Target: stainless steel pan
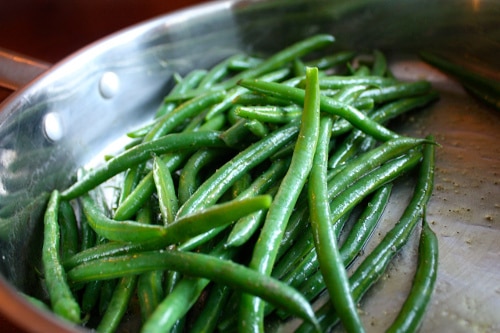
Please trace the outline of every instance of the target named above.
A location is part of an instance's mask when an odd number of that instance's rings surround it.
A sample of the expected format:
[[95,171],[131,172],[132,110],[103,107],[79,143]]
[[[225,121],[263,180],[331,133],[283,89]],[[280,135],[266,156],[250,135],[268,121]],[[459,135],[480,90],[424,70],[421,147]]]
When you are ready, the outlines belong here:
[[[90,45],[47,70],[43,65],[27,76],[44,72],[1,105],[0,124],[0,311],[29,331],[60,332],[73,330],[55,318],[28,305],[15,293],[19,290],[37,295],[42,292],[36,270],[40,263],[41,235],[41,216],[46,198],[45,191],[67,186],[79,166],[96,163],[103,154],[112,150],[127,131],[147,121],[173,82],[173,72],[185,73],[193,68],[210,66],[222,58],[239,51],[269,53],[314,33],[327,32],[336,36],[338,49],[372,50],[376,48],[386,52],[395,75],[403,79],[427,78],[441,93],[441,100],[431,107],[415,113],[403,123],[394,124],[400,130],[419,136],[433,133],[438,141],[436,187],[428,211],[428,217],[439,237],[441,254],[437,287],[421,332],[500,332],[500,189],[500,150],[499,145],[500,113],[469,96],[457,82],[420,61],[416,55],[419,50],[429,50],[453,57],[465,66],[490,77],[500,79],[500,3],[495,0],[416,1],[374,0],[322,0],[247,1],[218,1],[159,17],[123,31]],[[361,305],[366,326],[370,332],[382,332],[396,313],[410,285],[414,267],[416,243],[414,239],[396,258],[386,275],[365,298]],[[396,221],[405,199],[405,189],[400,189],[384,217],[385,225]]]

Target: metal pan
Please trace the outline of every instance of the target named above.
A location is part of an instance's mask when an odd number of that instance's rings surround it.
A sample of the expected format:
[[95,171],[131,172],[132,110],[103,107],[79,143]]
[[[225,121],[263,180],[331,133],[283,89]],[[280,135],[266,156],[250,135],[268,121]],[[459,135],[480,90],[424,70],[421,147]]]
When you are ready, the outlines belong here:
[[[31,307],[16,294],[18,290],[36,295],[42,292],[35,268],[40,266],[41,220],[47,190],[66,187],[79,166],[95,163],[104,154],[111,151],[128,130],[138,127],[149,119],[164,95],[173,84],[172,73],[183,73],[195,68],[211,66],[224,57],[240,51],[270,53],[314,33],[325,32],[336,35],[336,48],[368,51],[377,48],[387,53],[393,73],[405,80],[426,78],[441,92],[441,99],[431,107],[415,113],[404,122],[393,124],[400,130],[419,136],[434,134],[438,140],[436,187],[428,211],[428,217],[439,237],[441,254],[437,287],[421,332],[500,332],[500,320],[497,315],[500,309],[500,193],[499,189],[500,171],[500,114],[467,94],[456,81],[420,61],[416,55],[420,50],[429,50],[453,57],[464,65],[484,75],[500,79],[500,5],[499,1],[363,0],[327,0],[247,1],[217,1],[160,17],[120,32],[90,45],[47,70],[40,68],[43,74],[1,104],[0,124],[0,311],[28,331],[65,332],[76,330],[51,316]],[[363,318],[370,332],[382,332],[396,314],[407,292],[413,275],[416,244],[415,238],[397,257],[387,273],[362,302]],[[405,189],[401,189],[384,216],[385,224],[396,221],[405,198]]]

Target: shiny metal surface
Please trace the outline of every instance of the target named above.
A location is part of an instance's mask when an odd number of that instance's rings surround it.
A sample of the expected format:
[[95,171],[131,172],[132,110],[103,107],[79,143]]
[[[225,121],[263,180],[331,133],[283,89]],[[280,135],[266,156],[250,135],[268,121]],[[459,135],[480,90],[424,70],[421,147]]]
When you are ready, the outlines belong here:
[[[500,306],[500,224],[500,193],[499,189],[500,157],[499,139],[500,114],[467,95],[457,83],[417,59],[416,52],[426,49],[452,56],[475,70],[491,77],[500,77],[500,29],[500,3],[496,1],[431,1],[353,0],[324,1],[288,0],[284,1],[219,1],[160,17],[98,41],[56,65],[24,89],[19,91],[1,105],[0,128],[0,309],[20,321],[29,317],[34,320],[22,324],[32,331],[40,320],[54,332],[68,329],[51,316],[30,308],[19,312],[11,309],[25,309],[25,303],[15,295],[14,289],[41,295],[43,291],[34,271],[39,264],[41,243],[41,218],[48,189],[66,187],[79,166],[94,163],[105,153],[111,151],[127,131],[147,121],[172,83],[173,72],[184,73],[195,67],[208,67],[224,57],[239,51],[270,53],[311,34],[325,32],[336,35],[336,49],[381,50],[388,55],[393,72],[402,79],[427,78],[441,93],[441,100],[430,108],[413,114],[404,123],[394,124],[406,132],[421,136],[433,133],[441,145],[437,157],[436,187],[427,212],[440,241],[440,267],[436,291],[421,332],[500,332],[500,320],[497,316]],[[416,238],[397,257],[384,278],[379,282],[360,305],[369,332],[381,332],[395,315],[411,282],[414,266]],[[384,224],[396,223],[409,188],[401,186],[384,218]]]

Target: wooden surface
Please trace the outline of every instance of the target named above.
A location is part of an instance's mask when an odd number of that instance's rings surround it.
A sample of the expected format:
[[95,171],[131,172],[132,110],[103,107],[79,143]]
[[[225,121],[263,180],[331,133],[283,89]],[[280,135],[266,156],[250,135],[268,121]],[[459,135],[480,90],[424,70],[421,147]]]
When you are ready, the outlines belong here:
[[[179,9],[207,1],[206,0],[64,0],[0,0],[0,47],[21,53],[49,63],[55,63],[68,55],[97,40],[119,30],[148,19]],[[4,99],[10,92],[0,88],[0,101]]]
[[[0,0],[0,46],[50,63],[55,63],[86,45],[121,29],[154,17],[185,7],[207,1],[194,0],[53,0]],[[7,333],[23,332],[4,317],[0,314],[0,331]],[[7,97],[10,92],[0,88],[0,101]]]

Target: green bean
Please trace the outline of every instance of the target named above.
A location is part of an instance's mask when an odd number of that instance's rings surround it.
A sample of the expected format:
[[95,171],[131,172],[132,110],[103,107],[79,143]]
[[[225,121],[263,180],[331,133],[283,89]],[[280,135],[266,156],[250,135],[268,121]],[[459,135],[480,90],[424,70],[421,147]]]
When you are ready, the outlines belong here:
[[110,280],[101,280],[102,283],[99,291],[100,293],[99,297],[98,312],[101,317],[106,311],[109,305],[119,279],[112,279]]
[[304,62],[300,59],[298,58],[296,58],[292,60],[292,65],[293,75],[296,76],[305,76],[306,71],[306,67]]
[[199,187],[195,193],[179,208],[178,217],[191,213],[198,209],[215,203],[226,190],[231,186],[234,181],[277,151],[297,134],[298,130],[296,123],[292,122],[271,133],[266,137],[251,145],[222,166]]
[[115,288],[108,305],[96,329],[97,332],[102,333],[110,333],[114,332],[120,323],[128,307],[128,305],[135,289],[137,281],[137,276],[126,276],[121,278],[120,278]]
[[99,244],[81,251],[73,256],[67,259],[63,264],[66,270],[70,269],[82,263],[104,257],[115,255],[130,253],[134,253],[147,250],[153,250],[162,248],[164,244],[148,243],[139,243],[117,242],[112,241],[103,244]]
[[[421,157],[420,151],[416,150],[388,162],[357,180],[356,182],[336,196],[330,203],[332,220],[335,221],[340,217],[348,212],[365,197],[386,183],[392,181],[403,173],[407,172],[413,168],[420,161]],[[330,187],[329,192],[332,190]]]
[[[140,274],[137,281],[137,296],[139,303],[142,321],[145,321],[152,313],[164,296],[163,285],[163,280],[164,272],[160,270],[156,270]],[[141,223],[152,224],[152,214],[153,214],[150,201],[137,213],[137,220]]]
[[83,207],[88,220],[94,230],[103,237],[115,241],[145,243],[146,242],[154,243],[158,242],[165,246],[185,240],[210,230],[213,228],[222,226],[232,222],[236,219],[246,215],[257,210],[269,208],[271,197],[264,195],[216,205],[191,215],[186,215],[165,226],[150,225],[138,223],[134,221],[117,221],[107,218],[95,205],[89,195],[85,194],[82,198]]
[[320,268],[332,302],[346,330],[350,332],[364,332],[363,325],[358,314],[356,305],[350,292],[350,288],[347,273],[345,269],[338,249],[337,238],[331,226],[330,208],[326,200],[328,193],[326,176],[328,149],[328,143],[330,139],[332,121],[328,118],[323,118],[321,122],[319,142],[315,153],[313,165],[309,179],[308,193],[310,207],[311,225],[312,233]]
[[163,218],[164,224],[167,225],[174,222],[175,216],[177,212],[179,205],[175,190],[174,180],[173,182],[172,176],[166,165],[161,161],[159,157],[155,156],[153,166],[153,176],[157,191],[158,198],[160,210]]
[[390,140],[350,161],[344,168],[331,179],[329,181],[329,196],[332,197],[337,193],[350,185],[350,183],[360,176],[377,167],[391,159],[400,156],[411,149],[412,149],[425,143],[425,139],[405,137],[401,137],[397,139]]
[[[345,267],[349,265],[362,249],[368,240],[379,220],[388,201],[391,191],[392,183],[388,183],[377,190],[358,219],[344,242],[340,248],[340,255]],[[288,283],[297,287],[300,292],[309,300],[311,300],[318,296],[325,288],[321,273],[319,271],[300,280],[296,279]],[[300,266],[297,266],[296,271],[301,271]],[[312,254],[310,260],[315,261],[314,257]]]
[[[232,89],[228,90],[226,96],[223,101],[211,107],[208,111],[206,117],[207,120],[226,111],[232,107],[240,97],[246,93],[248,90],[239,86],[234,86]],[[266,74],[258,78],[264,81],[280,81],[288,76],[291,71],[287,68],[283,68]]]
[[[84,226],[93,233],[93,242],[81,247],[81,251],[66,259],[63,263],[64,268],[67,270],[83,262],[110,255],[124,253],[132,253],[146,249],[145,244],[139,243],[118,242],[110,241],[103,237],[98,235],[90,225],[85,214],[80,207],[81,215],[82,227]],[[79,203],[81,208],[81,198],[79,198]],[[95,205],[95,201],[91,203]],[[157,250],[157,247],[152,248]]]
[[338,145],[338,146],[329,158],[328,163],[328,168],[334,169],[340,166],[353,158],[359,154],[367,151],[375,145],[376,141],[371,137],[366,135],[362,132],[358,130],[354,130],[341,142]]
[[[155,187],[153,175],[151,170],[137,185],[134,190],[115,210],[114,218],[117,220],[124,220],[132,217],[137,212],[147,199],[153,194]],[[168,153],[162,156],[162,160],[166,165],[168,169],[171,173],[177,170],[181,165],[194,151],[186,151],[175,153]],[[201,125],[195,131],[210,131],[219,130],[224,125],[225,121],[224,117],[216,116]],[[186,131],[187,127],[183,130]]]
[[129,138],[133,139],[135,139],[130,142],[131,146],[125,146],[128,148],[138,143],[142,142],[143,137],[149,132],[153,125],[152,123],[148,123],[148,124],[141,127],[128,132],[126,134]]
[[416,81],[414,82],[402,82],[394,84],[394,85],[377,88],[368,89],[360,95],[360,98],[368,97],[372,98],[377,103],[382,103],[405,97],[410,97],[429,92],[431,86],[428,81]]
[[153,312],[157,307],[161,301],[163,297],[164,292],[163,287],[163,271],[157,270],[143,273],[139,276],[137,287],[137,292],[140,304],[141,312],[141,316],[143,321],[150,317]]
[[414,109],[423,107],[437,100],[438,96],[437,92],[433,91],[429,92],[419,96],[413,97],[402,98],[384,105],[373,112],[369,116],[374,120],[381,123],[386,123],[390,120],[407,112]]
[[363,75],[353,76],[342,76],[337,75],[333,76],[325,76],[320,79],[320,89],[337,89],[342,88],[346,86],[353,85],[362,85],[367,86],[382,87],[396,83],[395,79],[372,75],[368,76]]
[[58,212],[61,198],[58,191],[54,190],[51,194],[47,205],[47,209],[44,216],[44,234],[42,254],[42,260],[44,272],[44,276],[51,303],[51,307],[55,314],[71,322],[76,323],[80,323],[80,306],[76,301],[70,289],[66,279],[66,275],[59,256],[60,244],[60,233],[58,223]]
[[362,97],[364,98],[359,98],[354,101],[352,105],[353,105],[353,107],[361,111],[368,111],[372,110],[375,106],[375,102],[372,98],[366,97]]
[[73,208],[69,202],[65,201],[61,201],[60,204],[58,222],[59,220],[60,235],[61,261],[65,260],[73,255],[78,252],[79,248],[79,233],[78,229],[77,220]]
[[214,92],[210,92],[192,99],[180,105],[176,109],[156,120],[155,124],[144,138],[144,142],[152,141],[170,132],[185,120],[198,114],[206,108],[223,100],[225,93],[224,91],[216,91]]
[[[171,276],[175,278],[175,284],[168,286],[169,290],[167,295],[161,302],[152,314],[150,318],[145,322],[142,331],[145,332],[158,332],[182,330],[185,320],[185,316],[200,296],[203,290],[207,287],[210,282],[208,279],[199,277],[187,276],[183,278],[179,278],[180,273],[176,272]],[[209,256],[222,260],[229,260],[235,255],[236,251],[225,249],[220,243],[213,249],[209,252]]]
[[17,291],[17,294],[28,302],[35,307],[43,311],[50,311],[50,307],[44,302],[40,299],[32,296],[20,291]]
[[[142,207],[145,202],[155,191],[155,186],[153,172],[149,171],[142,179],[133,190],[114,211],[114,220],[125,220],[130,218]],[[167,153],[160,159],[163,161],[171,174],[180,167],[184,160],[188,158],[191,152],[183,152],[179,153]]]
[[[325,47],[331,44],[334,40],[333,36],[325,34],[320,34],[304,39],[275,53],[255,66],[243,71],[220,83],[212,87],[214,90],[223,89],[228,89],[235,86],[241,79],[255,78],[263,75],[277,69],[284,67],[284,65],[295,59],[314,51]],[[174,100],[191,98],[200,93],[196,91],[186,94],[178,94],[167,97],[167,100],[174,101]]]
[[269,130],[267,126],[258,120],[254,119],[250,120],[249,120],[244,123],[244,126],[249,129],[249,131],[257,137],[262,138],[266,136],[269,132]]
[[[81,308],[82,312],[88,316],[98,303],[100,296],[102,292],[103,281],[93,281],[86,284],[82,292],[81,301]],[[86,228],[92,231],[95,236],[94,241],[91,243],[87,244],[85,248],[80,252],[65,260],[63,263],[64,268],[68,270],[70,266],[67,265],[67,262],[71,262],[75,256],[77,256],[98,244],[105,244],[108,242],[100,236],[98,240],[95,232],[88,223],[84,213],[82,212],[81,214],[83,218],[81,219],[82,227],[87,226]]]
[[101,288],[104,281],[91,281],[85,285],[81,298],[81,310],[83,314],[90,315],[91,310],[97,305],[101,292]]
[[199,173],[203,167],[204,167],[224,155],[224,150],[203,148],[193,154],[186,162],[179,176],[178,193],[178,199],[181,206],[195,191],[199,185]]
[[170,134],[153,141],[146,142],[135,147],[118,155],[103,165],[87,173],[78,181],[61,193],[61,198],[65,200],[73,199],[92,189],[103,182],[132,166],[139,164],[151,158],[151,154],[155,154],[160,155],[169,152],[174,152],[202,147],[223,147],[224,143],[220,140],[218,132],[214,131],[199,131],[201,132]]
[[[273,184],[277,177],[281,176],[289,162],[284,161],[285,164],[278,163],[256,179],[247,189],[237,196],[236,200],[241,200],[251,198],[256,195],[264,193]],[[250,237],[259,222],[259,216],[266,213],[264,210],[259,210],[242,217],[234,224],[235,232],[231,234],[232,239],[243,241],[246,238]],[[225,230],[226,226],[220,226],[222,227],[215,228],[205,233],[195,237],[179,245],[179,250],[191,250],[204,243],[208,240],[214,237],[224,230]]]
[[190,72],[183,78],[174,74],[174,78],[177,82],[163,101],[156,113],[154,118],[159,118],[170,112],[174,110],[177,105],[176,103],[167,101],[167,97],[170,95],[180,94],[185,93],[196,88],[201,81],[206,77],[207,71],[203,69],[195,69]]
[[373,53],[373,59],[372,74],[378,76],[385,76],[387,72],[387,60],[384,54],[379,50],[374,50]]
[[198,84],[198,89],[209,89],[215,84],[229,74],[230,69],[229,66],[236,61],[244,60],[244,54],[236,54],[231,56],[224,59],[217,64],[212,67]]
[[[238,54],[221,60],[210,69],[193,70],[184,77],[173,74],[174,85],[160,105],[152,122],[126,134],[133,139],[114,156],[105,157],[103,163],[91,170],[80,170],[83,174],[47,206],[46,217],[57,204],[60,239],[58,265],[67,293],[78,292],[81,302],[76,321],[99,331],[114,332],[130,305],[140,311],[143,332],[222,331],[261,331],[295,315],[305,320],[298,331],[328,331],[340,321],[347,331],[364,331],[355,305],[383,272],[397,251],[403,247],[424,211],[432,189],[434,138],[409,138],[386,127],[391,119],[435,101],[438,95],[427,81],[401,82],[390,73],[385,56],[379,50],[357,56],[354,52],[340,52],[310,61],[310,55],[334,42],[333,36],[322,34],[300,41],[265,59]],[[412,171],[420,162],[420,173],[413,195],[400,220],[348,278],[347,270],[369,240],[389,199],[392,182]],[[419,304],[417,310],[400,309],[406,321],[395,320],[396,328],[418,328],[429,300],[424,292],[410,298],[407,304]],[[79,205],[81,231],[71,242],[66,240],[63,214],[74,198]],[[314,313],[310,304],[325,288],[331,298]],[[111,195],[105,202],[96,196],[112,181]],[[78,249],[66,247],[79,242]],[[415,277],[414,289],[421,286]]]
[[140,181],[143,172],[145,168],[145,163],[141,163],[137,165],[130,168],[126,173],[125,177],[123,181],[119,199],[118,201],[118,205],[122,204],[126,197],[130,194]]
[[[269,210],[260,234],[260,240],[255,245],[249,267],[263,274],[270,275],[287,222],[292,212],[299,195],[305,183],[312,166],[312,161],[319,134],[319,98],[320,98],[317,68],[308,68],[306,76],[307,80],[303,115],[301,119],[300,131],[292,158],[290,166],[282,181],[278,191]],[[257,330],[262,330],[264,306],[261,299],[243,294],[240,306],[240,331]]]
[[[422,107],[435,100],[437,97],[437,93],[429,93],[422,96],[407,98],[396,101],[385,105],[370,114],[369,117],[378,122],[383,124],[395,117],[415,108]],[[367,137],[363,132],[356,130],[349,135],[330,158],[328,167],[333,168],[337,165],[346,161],[349,157],[354,155],[358,150],[365,151],[375,143],[371,137]]]
[[[289,106],[294,105],[287,100],[273,97],[267,95],[259,94],[261,93],[250,92],[245,88],[245,93],[240,95],[233,101],[235,105],[248,106],[260,106],[264,105],[283,106]],[[280,83],[286,85],[285,81]]]
[[334,40],[333,36],[325,34],[320,34],[307,38],[287,47],[280,51],[272,55],[268,58],[254,67],[246,71],[240,73],[224,83],[224,86],[233,86],[239,81],[244,78],[254,78],[281,67],[287,63],[311,52],[330,45]]
[[422,229],[420,237],[417,269],[414,278],[412,287],[398,315],[391,325],[387,330],[388,333],[401,332],[417,332],[421,324],[434,289],[435,282],[437,277],[439,252],[438,247],[438,240],[435,234],[428,224],[424,212],[422,222]]
[[[294,268],[297,264],[304,256],[310,249],[314,249],[312,235],[309,229],[310,225],[307,219],[307,229],[301,230],[302,232],[297,235],[293,237],[294,241],[293,245],[289,246],[286,251],[282,250],[283,254],[277,258],[278,260],[273,269],[272,274],[273,277],[278,278],[282,280],[285,275],[290,269]],[[306,212],[305,208],[303,212]]]
[[290,142],[284,146],[274,154],[268,158],[273,162],[282,159],[288,159],[292,154],[295,146],[295,142],[291,141],[293,142]]
[[251,269],[228,260],[220,259],[210,255],[180,251],[163,250],[139,253],[133,256],[121,256],[102,259],[86,263],[71,269],[68,273],[68,279],[74,283],[81,283],[97,279],[102,280],[140,273],[161,268],[177,271],[193,276],[200,277],[231,286],[246,293],[250,293],[294,314],[314,325],[316,321],[311,306],[295,290],[270,277],[261,274]]
[[[66,270],[70,267],[66,264],[71,261],[76,257],[80,255],[89,249],[94,247],[98,241],[96,233],[90,226],[81,208],[79,211],[79,216],[81,232],[81,238],[80,251],[63,261],[63,265]],[[85,286],[81,297],[81,312],[88,315],[98,302],[101,291],[102,281],[92,281]],[[99,241],[103,241],[102,237]]]
[[235,114],[240,117],[253,120],[253,119],[258,120],[262,122],[277,123],[286,123],[293,119],[298,118],[302,114],[302,110],[297,106],[285,107],[281,107],[273,105],[271,106],[260,106],[252,107],[238,106],[235,110]]
[[212,332],[216,330],[217,323],[221,313],[230,296],[231,289],[226,285],[219,284],[215,284],[211,289],[204,306],[201,312],[195,320],[190,329],[190,332],[197,333],[208,333]]
[[[178,230],[187,233],[186,229],[182,224],[192,227],[189,231],[191,237],[200,234],[209,230],[205,224],[212,224],[214,229],[217,227],[221,227],[242,217],[259,210],[266,210],[270,205],[273,198],[269,195],[264,194],[251,197],[237,198],[231,201],[214,205],[200,211],[178,217],[176,221],[172,226],[179,225]],[[218,219],[218,222],[213,221]]]
[[[424,93],[422,92],[423,95],[415,97],[409,97],[391,102],[372,112],[368,116],[374,121],[378,123],[384,124],[391,119],[404,113],[414,108],[421,107],[437,99],[438,96],[436,92],[430,92]],[[332,129],[332,135],[339,136],[346,133],[352,129],[352,125],[343,119],[335,123]],[[360,100],[367,97],[357,98]]]
[[341,257],[343,258],[344,266],[348,266],[360,252],[373,232],[389,200],[393,187],[392,183],[387,183],[376,191],[356,222],[353,226],[341,247],[340,250]]
[[[309,229],[302,234],[294,245],[283,257],[276,265],[273,271],[273,276],[278,277],[285,283],[295,288],[299,287],[307,278],[318,271],[319,264],[317,260],[317,256],[312,235]],[[341,224],[343,225],[349,218],[351,214],[346,214],[334,223],[334,225]],[[338,230],[334,230],[335,237],[338,238]]]
[[[291,217],[286,230],[278,253],[278,259],[291,245],[291,243],[297,234],[303,231],[304,225],[306,225],[305,220],[308,220],[304,216],[309,213],[306,207],[297,208]],[[340,90],[335,96],[335,98],[343,102],[344,101],[352,100],[358,93],[364,89],[362,86],[351,86]],[[331,190],[329,200],[335,195]],[[330,182],[333,175],[328,175],[329,180]],[[335,171],[337,172],[341,170],[341,168],[337,168]],[[344,178],[345,181],[348,178]]]
[[[398,222],[384,237],[383,239],[365,259],[356,270],[350,278],[351,286],[351,291],[355,300],[358,301],[370,287],[383,273],[393,257],[402,247],[408,240],[417,223],[421,218],[432,193],[434,181],[434,172],[435,158],[434,154],[435,144],[425,144],[423,152],[423,158],[419,169],[419,173],[416,185],[410,202],[406,208]],[[326,330],[336,324],[338,317],[332,311],[328,304],[321,308],[316,312],[322,328]],[[315,329],[312,327],[308,330],[308,325],[304,325],[297,331],[301,332],[305,332]],[[430,135],[427,140],[434,140]]]
[[[239,219],[234,225],[230,233],[226,242],[226,246],[241,246],[252,237],[255,232],[265,219],[266,211],[260,210]],[[274,196],[277,189],[274,187],[266,193]]]
[[[283,161],[274,164],[265,172],[255,179],[255,181],[246,189],[235,198],[240,200],[264,193],[269,187],[273,185],[284,172],[287,165],[287,161]],[[228,245],[234,241],[241,241],[242,239],[250,237],[252,225],[248,225],[253,221],[254,215],[261,216],[265,211],[260,210],[241,218],[236,222],[228,239]],[[180,245],[184,250],[193,248],[196,243],[196,246],[205,241],[205,239],[194,239]],[[217,234],[223,230],[221,229],[212,229],[206,237],[208,238]],[[201,238],[206,238],[202,234]],[[251,219],[249,222],[247,218]]]
[[352,76],[356,77],[367,77],[371,75],[371,71],[369,67],[365,65],[361,64],[359,64],[358,67],[352,70]]
[[98,235],[107,239],[115,241],[136,242],[144,242],[148,240],[164,237],[167,233],[167,229],[161,226],[140,224],[134,221],[116,221],[105,216],[101,210],[96,206],[92,198],[88,194],[84,194],[81,198],[81,202],[88,222]]
[[254,67],[263,61],[263,59],[258,57],[246,55],[241,59],[234,59],[228,63],[228,68],[235,71],[239,71],[246,70],[250,68]]
[[238,179],[234,182],[227,194],[228,195],[228,199],[231,200],[235,199],[241,195],[247,190],[249,189],[252,183],[252,175],[248,174],[244,174]]
[[[279,278],[287,284],[293,287],[299,286],[310,274],[318,269],[318,264],[314,248],[314,243],[310,229],[310,224],[308,219],[303,221],[307,223],[296,238],[294,243],[279,260],[273,269],[272,276]],[[338,219],[334,224],[344,224],[349,218],[351,214],[346,214]]]
[[237,149],[241,150],[246,148],[251,143],[257,141],[257,138],[253,135],[245,124],[247,121],[246,119],[238,118],[235,123],[223,132],[220,137],[225,142],[228,147]]
[[146,333],[157,333],[176,330],[181,329],[174,326],[179,325],[179,321],[182,321],[181,327],[182,329],[184,323],[183,318],[194,304],[202,292],[210,282],[208,279],[196,278],[185,278],[176,284],[174,288],[158,306],[141,328],[141,332]]
[[[339,101],[325,96],[320,96],[320,109],[325,112],[340,116],[350,122],[354,126],[366,133],[373,136],[378,140],[385,141],[398,136],[398,135],[376,122],[368,118],[362,113],[348,104]],[[305,92],[303,89],[286,86],[280,83],[268,82],[264,82],[257,80],[250,80],[244,79],[239,82],[239,84],[251,90],[255,90],[273,96],[287,99],[299,104],[303,103]]]
[[339,51],[337,53],[317,59],[310,61],[306,62],[306,66],[312,67],[316,67],[321,70],[325,69],[329,69],[332,67],[347,63],[355,57],[356,53],[352,51]]
[[197,131],[205,131],[216,130],[220,130],[224,128],[226,124],[226,120],[227,120],[225,115],[221,114],[222,115],[217,115],[209,119],[205,119],[203,124],[200,125],[197,129]]

